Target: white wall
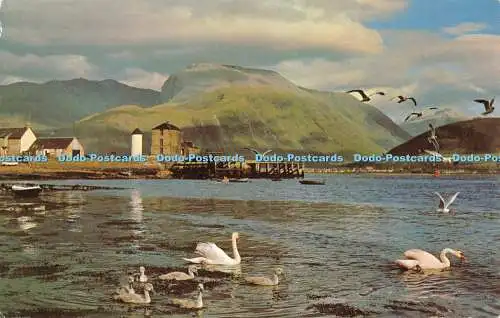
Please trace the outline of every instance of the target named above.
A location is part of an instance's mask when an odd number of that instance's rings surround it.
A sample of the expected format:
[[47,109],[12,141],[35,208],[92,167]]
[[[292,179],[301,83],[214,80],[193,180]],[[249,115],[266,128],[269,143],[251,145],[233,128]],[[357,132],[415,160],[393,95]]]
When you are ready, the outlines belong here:
[[75,138],[74,137],[71,143],[71,149],[74,150],[80,150],[82,147],[78,140]]
[[32,128],[28,128],[20,140],[20,151],[23,152],[28,150],[36,140],[37,139],[34,133],[31,129]]
[[142,155],[142,147],[143,149],[142,141],[143,137],[142,134],[133,134],[131,138],[131,155],[133,156],[137,156]]

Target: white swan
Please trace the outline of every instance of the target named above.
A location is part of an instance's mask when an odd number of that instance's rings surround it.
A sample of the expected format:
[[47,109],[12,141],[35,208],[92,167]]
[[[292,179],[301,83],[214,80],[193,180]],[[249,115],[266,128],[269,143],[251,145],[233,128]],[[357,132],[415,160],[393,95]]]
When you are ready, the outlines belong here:
[[439,207],[437,210],[437,212],[443,212],[447,213],[450,212],[450,208],[449,210],[448,208],[455,200],[460,192],[456,192],[453,196],[451,196],[447,202],[444,199],[438,192],[435,192],[435,193],[440,199]]
[[408,259],[402,260],[396,260],[395,263],[404,269],[409,270],[417,270],[419,271],[423,269],[442,269],[449,268],[451,265],[450,261],[447,257],[446,254],[450,253],[462,260],[466,259],[462,251],[456,250],[450,248],[446,248],[441,251],[440,256],[441,261],[431,254],[425,251],[418,249],[412,249],[405,251],[404,256]]
[[176,299],[178,298],[171,299],[171,303],[182,308],[191,309],[199,309],[203,307],[202,293],[204,290],[203,284],[199,283],[201,284],[198,284],[198,295],[196,299]]
[[145,274],[145,267],[141,266],[140,265],[139,272],[134,275],[136,280],[142,283],[144,283],[148,281],[148,279],[146,275]]
[[232,245],[234,258],[229,257],[226,253],[215,244],[213,243],[198,243],[195,250],[195,254],[201,255],[201,257],[191,258],[192,259],[182,258],[186,261],[193,263],[212,265],[237,265],[241,263],[241,258],[238,251],[237,246],[237,241],[239,238],[239,234],[235,231],[232,235]]
[[197,275],[197,269],[195,265],[190,265],[188,268],[188,274],[187,274],[183,272],[173,272],[166,274],[161,275],[160,274],[159,279],[164,280],[189,280],[194,278],[195,276],[195,272]]
[[272,278],[266,277],[257,276],[253,277],[246,277],[245,280],[247,283],[255,285],[268,286],[274,286],[279,284],[279,277],[283,272],[284,271],[280,268],[276,268],[274,271]]
[[122,287],[117,288],[116,293],[118,294],[127,293],[134,294],[135,292],[134,288],[132,286],[134,282],[134,278],[133,276],[129,276],[128,279],[128,285],[120,286]]
[[151,300],[149,293],[150,291],[154,292],[154,289],[152,284],[148,283],[146,283],[144,287],[144,295],[137,294],[133,293],[121,293],[117,295],[113,296],[115,300],[119,300],[126,303],[143,304],[148,304],[152,301]]

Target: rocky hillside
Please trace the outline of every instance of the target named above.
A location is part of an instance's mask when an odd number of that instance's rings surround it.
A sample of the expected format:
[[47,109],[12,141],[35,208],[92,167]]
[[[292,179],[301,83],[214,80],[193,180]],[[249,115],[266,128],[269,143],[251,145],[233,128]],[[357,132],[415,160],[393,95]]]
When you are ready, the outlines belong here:
[[[490,118],[477,118],[470,120],[454,123],[436,128],[436,133],[440,147],[440,152],[445,154],[456,153],[472,154],[485,153],[498,153],[500,150],[500,118],[496,117]],[[398,155],[422,153],[424,149],[434,150],[427,140],[429,133],[425,132],[396,147],[388,152]]]

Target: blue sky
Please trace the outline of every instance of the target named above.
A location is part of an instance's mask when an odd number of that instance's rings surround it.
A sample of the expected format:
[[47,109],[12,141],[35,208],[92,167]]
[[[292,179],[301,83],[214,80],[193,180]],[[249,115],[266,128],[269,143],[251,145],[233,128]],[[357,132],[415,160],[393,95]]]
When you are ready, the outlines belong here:
[[377,21],[368,23],[369,26],[378,29],[402,29],[425,30],[439,32],[443,28],[452,26],[467,22],[477,22],[484,23],[488,26],[482,31],[494,34],[500,34],[500,2],[497,0],[414,0],[409,2],[408,9],[391,17],[386,21]]
[[[0,84],[7,84],[19,81],[43,82],[55,79],[61,80],[81,77],[98,80],[112,78],[129,85],[159,90],[169,76],[191,64],[201,62],[231,64],[275,70],[294,83],[305,87],[330,91],[341,91],[353,88],[362,88],[369,91],[383,89],[390,95],[413,95],[424,105],[435,104],[455,111],[475,114],[479,111],[472,99],[500,96],[500,2],[495,0],[258,0],[49,0],[5,0],[0,15],[5,30],[0,42]],[[388,115],[400,113],[399,105],[380,98],[372,103]]]

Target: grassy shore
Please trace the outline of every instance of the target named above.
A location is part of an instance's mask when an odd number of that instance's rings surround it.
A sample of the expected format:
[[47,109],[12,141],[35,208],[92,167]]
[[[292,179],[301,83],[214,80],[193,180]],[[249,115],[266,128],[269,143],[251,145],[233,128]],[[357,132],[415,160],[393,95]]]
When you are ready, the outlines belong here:
[[[144,163],[128,163],[82,162],[64,163],[53,160],[45,163],[20,164],[15,166],[0,166],[0,179],[7,180],[21,179],[25,180],[70,179],[160,179],[171,178],[171,174],[167,167],[157,163],[152,160]],[[493,164],[460,165],[442,164],[436,166],[430,165],[361,165],[345,164],[327,168],[323,167],[306,167],[304,170],[306,174],[361,174],[384,175],[426,175],[433,174],[436,169],[443,175],[496,175],[500,173],[499,165]]]

